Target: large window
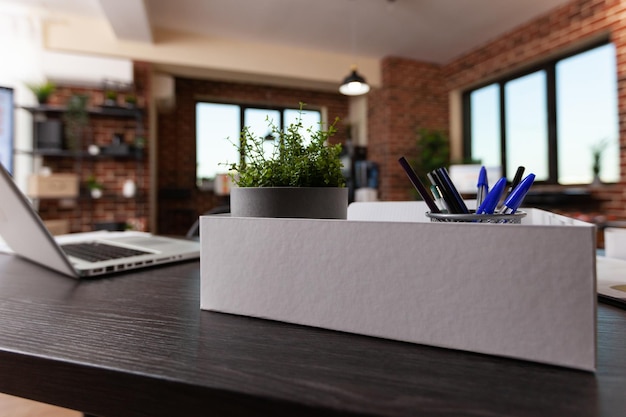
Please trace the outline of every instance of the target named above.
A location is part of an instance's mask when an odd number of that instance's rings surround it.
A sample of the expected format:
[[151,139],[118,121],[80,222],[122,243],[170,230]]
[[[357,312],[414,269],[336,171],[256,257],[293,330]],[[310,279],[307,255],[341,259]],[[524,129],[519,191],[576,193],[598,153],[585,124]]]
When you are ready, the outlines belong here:
[[246,105],[205,102],[197,102],[196,107],[196,141],[197,183],[202,188],[208,187],[217,174],[228,172],[229,165],[238,162],[241,156],[238,151],[240,133],[246,126],[254,136],[266,138],[264,143],[266,155],[271,156],[277,143],[271,134],[270,122],[278,128],[282,129],[301,118],[303,126],[302,132],[306,140],[307,130],[310,126],[317,131],[322,120],[320,111],[307,109],[302,111],[290,108],[264,108]]
[[615,50],[613,44],[604,44],[574,55],[555,60],[521,74],[503,79],[464,94],[464,110],[466,114],[464,129],[466,157],[487,166],[501,166],[505,175],[511,180],[518,166],[526,166],[526,171],[535,173],[538,181],[555,184],[588,184],[594,179],[594,153],[600,153],[599,176],[603,182],[616,182],[619,178],[619,136],[617,114],[617,92]]

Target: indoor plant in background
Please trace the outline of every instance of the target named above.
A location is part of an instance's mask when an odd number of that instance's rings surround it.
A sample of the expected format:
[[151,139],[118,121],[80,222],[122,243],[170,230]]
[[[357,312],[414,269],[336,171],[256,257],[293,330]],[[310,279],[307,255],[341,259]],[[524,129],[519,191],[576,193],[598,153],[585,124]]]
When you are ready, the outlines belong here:
[[39,104],[42,105],[47,104],[50,95],[54,92],[56,88],[55,84],[49,81],[39,84],[27,84],[28,88],[33,92],[36,97]]
[[443,167],[447,168],[450,164],[450,148],[448,136],[443,131],[434,129],[419,128],[417,131],[416,143],[417,157],[411,161],[416,173],[425,184],[429,183],[426,174],[438,168]]
[[239,163],[231,165],[231,175],[235,186],[231,190],[231,215],[242,217],[288,217],[311,218],[347,218],[348,191],[341,170],[342,166],[340,158],[341,144],[329,145],[328,140],[336,131],[337,119],[326,131],[321,124],[318,129],[311,127],[305,128],[302,121],[302,103],[300,109],[300,117],[283,130],[279,129],[273,121],[268,119],[268,123],[274,143],[273,152],[269,153],[264,149],[264,144],[269,136],[255,137],[247,127],[241,132],[239,149],[241,158]]
[[89,121],[89,115],[87,110],[88,96],[81,94],[73,94],[68,101],[67,108],[62,118],[64,123],[65,143],[66,150],[67,149],[75,151],[81,149],[83,136],[84,131]]
[[102,183],[99,182],[94,175],[90,175],[87,179],[86,184],[92,198],[97,199],[103,196],[103,187]]
[[106,89],[104,93],[104,106],[113,107],[117,107],[117,103],[118,95],[117,91],[116,91],[112,89]]
[[591,146],[592,156],[592,170],[593,176],[591,186],[599,186],[603,184],[600,178],[601,166],[601,162],[602,156],[609,143],[607,139],[604,139],[596,143]]

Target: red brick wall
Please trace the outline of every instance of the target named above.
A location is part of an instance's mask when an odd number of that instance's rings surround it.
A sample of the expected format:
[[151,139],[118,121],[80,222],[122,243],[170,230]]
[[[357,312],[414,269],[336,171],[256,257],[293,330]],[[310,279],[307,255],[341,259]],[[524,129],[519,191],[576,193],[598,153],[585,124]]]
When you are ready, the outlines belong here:
[[[95,224],[101,222],[127,222],[130,227],[139,230],[147,230],[149,209],[149,183],[148,144],[146,140],[145,156],[142,160],[101,157],[96,159],[87,157],[81,159],[62,157],[46,157],[43,163],[56,172],[76,172],[80,177],[81,199],[63,201],[53,200],[40,200],[39,213],[44,220],[55,219],[70,220],[70,232],[88,231],[93,230]],[[121,133],[126,143],[133,144],[138,136],[148,137],[148,123],[147,112],[139,121],[133,118],[90,115],[88,124],[85,128],[80,150],[84,152],[91,143],[100,146],[110,145],[114,134]],[[88,96],[88,107],[97,108],[104,103],[103,89],[64,85],[57,88],[49,100],[50,105],[66,105],[72,95],[79,94]],[[143,107],[150,99],[150,63],[134,63],[135,91],[139,107]],[[86,188],[86,179],[92,174],[103,185],[105,197],[96,200],[89,198]],[[124,181],[130,178],[136,182],[137,192],[136,198],[123,198],[122,191]],[[118,96],[118,105],[124,105],[123,93]]]
[[448,96],[451,91],[463,90],[560,54],[585,46],[606,36],[616,45],[617,57],[618,89],[621,157],[621,181],[615,185],[607,185],[592,191],[598,202],[593,212],[582,213],[582,217],[595,217],[600,214],[613,218],[626,219],[626,0],[574,0],[539,18],[529,22],[494,40],[442,66],[433,65],[395,58],[387,58],[382,63],[382,87],[372,92],[369,97],[369,143],[368,156],[381,165],[381,180],[380,197],[384,200],[402,200],[412,198],[404,175],[397,165],[396,159],[414,147],[415,129],[419,127],[448,129]]
[[[209,191],[199,191],[196,186],[196,155],[195,104],[200,99],[233,102],[243,102],[258,105],[269,105],[298,107],[300,102],[305,102],[310,108],[327,107],[329,123],[338,117],[342,120],[348,120],[348,99],[338,93],[321,92],[257,85],[182,78],[176,78],[175,83],[176,106],[172,111],[158,116],[158,177],[157,181],[159,190],[157,222],[158,232],[168,234],[184,234],[199,215],[217,206],[228,203],[227,198],[217,196]],[[337,126],[339,130],[333,139],[336,143],[345,141],[346,137],[345,123],[340,122]]]
[[397,161],[400,156],[414,156],[416,147],[417,129],[422,128],[442,130],[448,132],[448,100],[445,80],[440,66],[398,58],[385,58],[382,63],[382,87],[374,90],[368,97],[368,158],[379,164],[380,172],[379,199],[384,200],[407,200],[413,198],[410,183]]
[[608,185],[592,191],[601,203],[595,213],[588,213],[592,218],[601,213],[611,218],[626,218],[626,18],[626,2],[622,0],[575,0],[506,34],[492,42],[466,54],[443,67],[448,90],[462,89],[523,67],[529,63],[537,62],[557,54],[581,47],[607,35],[615,45],[617,57],[620,144],[621,150],[621,181],[616,185]]

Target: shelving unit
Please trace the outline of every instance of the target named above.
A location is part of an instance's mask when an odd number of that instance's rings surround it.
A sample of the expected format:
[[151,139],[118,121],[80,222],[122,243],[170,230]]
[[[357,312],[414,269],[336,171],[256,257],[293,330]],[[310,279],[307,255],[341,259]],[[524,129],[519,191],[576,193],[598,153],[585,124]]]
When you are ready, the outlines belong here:
[[[63,142],[68,138],[65,134],[66,116],[70,110],[67,106],[53,105],[41,105],[39,106],[21,106],[17,108],[28,112],[32,116],[33,126],[32,149],[16,149],[16,154],[32,156],[36,172],[39,167],[46,166],[54,173],[76,173],[79,181],[79,192],[77,197],[57,199],[33,197],[43,220],[54,220],[63,219],[69,221],[69,232],[88,231],[101,228],[107,228],[112,224],[126,224],[134,229],[145,230],[147,221],[148,187],[145,140],[144,111],[140,108],[134,108],[88,105],[84,110],[87,119],[71,146]],[[38,135],[38,122],[55,121],[55,126],[60,126],[53,141],[59,142],[59,146],[41,148],[37,145],[43,142]],[[94,177],[104,188],[102,197],[92,198],[86,183],[89,177]],[[124,197],[122,191],[124,182],[129,179],[135,182],[136,191],[133,197]]]

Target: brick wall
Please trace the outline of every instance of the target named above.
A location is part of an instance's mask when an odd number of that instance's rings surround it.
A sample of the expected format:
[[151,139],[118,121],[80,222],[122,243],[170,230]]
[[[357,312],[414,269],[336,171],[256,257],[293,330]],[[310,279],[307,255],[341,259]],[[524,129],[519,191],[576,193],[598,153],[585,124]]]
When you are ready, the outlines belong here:
[[[196,186],[196,154],[195,107],[197,100],[236,102],[242,102],[258,105],[298,107],[301,101],[312,107],[327,107],[329,122],[338,117],[342,120],[348,120],[348,98],[339,94],[257,85],[182,78],[176,78],[175,83],[176,106],[172,111],[158,115],[158,211],[157,225],[159,233],[172,234],[184,234],[199,215],[216,207],[228,203],[227,198],[217,196],[212,192],[198,190]],[[338,132],[333,138],[334,143],[344,142],[346,138],[345,124],[341,122],[337,124]]]
[[368,158],[379,164],[380,174],[379,199],[384,200],[406,200],[414,198],[409,181],[397,161],[400,156],[414,157],[416,149],[417,130],[421,128],[442,130],[448,132],[448,100],[445,81],[440,65],[416,62],[411,60],[390,57],[382,61],[382,87],[374,90],[368,97]]
[[447,129],[448,123],[448,96],[451,91],[462,90],[524,67],[592,43],[606,36],[616,45],[617,60],[621,161],[621,181],[614,185],[607,185],[592,190],[598,204],[593,209],[570,213],[586,219],[602,218],[617,219],[626,219],[626,0],[574,0],[569,3],[519,27],[491,42],[465,54],[451,62],[441,66],[394,58],[386,58],[382,64],[382,87],[372,92],[369,98],[369,157],[381,164],[381,181],[380,198],[386,200],[400,200],[412,198],[403,173],[398,169],[396,159],[414,146],[415,129],[419,127]]
[[[126,222],[131,227],[137,230],[146,230],[149,210],[149,185],[148,144],[145,140],[144,158],[139,160],[133,158],[85,157],[80,158],[62,157],[44,157],[44,165],[48,166],[55,172],[76,172],[80,179],[81,197],[77,199],[61,200],[40,200],[39,205],[39,213],[43,220],[61,219],[69,220],[70,232],[91,231],[96,223],[107,222]],[[84,129],[79,150],[85,152],[89,145],[107,146],[111,144],[115,134],[121,134],[125,143],[134,144],[139,136],[148,137],[148,127],[147,112],[142,118],[90,115],[88,124]],[[88,88],[69,85],[57,86],[48,104],[64,106],[74,94],[87,95],[89,108],[97,108],[104,103],[104,93],[102,88]],[[150,65],[145,63],[135,63],[134,68],[135,91],[139,107],[143,107],[150,97]],[[92,175],[103,185],[104,197],[98,200],[89,198],[85,180]],[[136,181],[137,193],[136,198],[123,198],[122,187],[127,178]],[[124,105],[123,93],[119,95],[117,104]]]
[[529,63],[535,63],[554,55],[578,48],[607,36],[615,45],[617,58],[620,145],[621,153],[621,181],[617,184],[591,189],[599,204],[595,208],[578,212],[568,212],[588,220],[602,220],[605,216],[611,219],[626,218],[626,106],[626,2],[622,0],[575,0],[559,8],[510,32],[490,43],[466,54],[443,67],[448,90],[461,89],[520,68]]

